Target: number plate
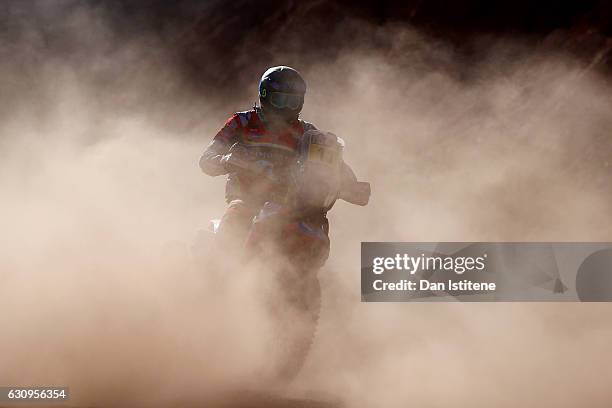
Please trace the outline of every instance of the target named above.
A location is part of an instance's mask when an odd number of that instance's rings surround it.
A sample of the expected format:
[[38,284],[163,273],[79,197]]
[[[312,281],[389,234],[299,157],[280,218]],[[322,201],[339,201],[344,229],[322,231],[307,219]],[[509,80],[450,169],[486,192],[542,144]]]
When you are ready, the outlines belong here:
[[312,143],[309,148],[308,161],[317,161],[322,162],[329,165],[333,165],[337,164],[339,156],[339,150],[332,147]]

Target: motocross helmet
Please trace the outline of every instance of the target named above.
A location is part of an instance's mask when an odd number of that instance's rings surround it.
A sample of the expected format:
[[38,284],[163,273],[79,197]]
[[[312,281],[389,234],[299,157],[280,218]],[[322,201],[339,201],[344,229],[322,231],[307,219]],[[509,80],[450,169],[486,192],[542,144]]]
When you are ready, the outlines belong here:
[[306,84],[299,72],[294,69],[287,66],[277,66],[270,68],[263,74],[259,83],[259,102],[263,113],[273,119],[277,118],[289,122],[297,119],[302,109],[306,90]]

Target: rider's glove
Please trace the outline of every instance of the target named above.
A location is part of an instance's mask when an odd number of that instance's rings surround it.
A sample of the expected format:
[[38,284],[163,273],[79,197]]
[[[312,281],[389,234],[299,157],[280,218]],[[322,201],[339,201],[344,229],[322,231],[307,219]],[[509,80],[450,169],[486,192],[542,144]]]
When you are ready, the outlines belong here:
[[226,171],[230,173],[247,170],[249,169],[249,162],[244,159],[245,155],[244,149],[236,144],[230,148],[229,152],[221,157],[220,164],[224,167]]
[[235,159],[232,154],[233,153],[229,153],[222,156],[220,162],[221,166],[229,173],[233,172],[235,171],[234,166],[235,168],[234,163]]
[[365,182],[355,182],[347,186],[342,189],[339,194],[339,198],[356,205],[364,206],[368,204],[371,193],[371,188],[369,183]]

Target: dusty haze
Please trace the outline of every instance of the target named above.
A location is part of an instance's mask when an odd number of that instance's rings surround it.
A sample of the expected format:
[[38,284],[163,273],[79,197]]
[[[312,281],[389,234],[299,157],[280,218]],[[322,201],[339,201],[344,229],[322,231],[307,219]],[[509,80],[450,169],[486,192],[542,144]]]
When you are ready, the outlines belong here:
[[196,163],[203,148],[233,110],[247,110],[255,100],[258,76],[267,66],[254,67],[236,81],[236,88],[248,83],[249,91],[210,87],[195,91],[154,36],[119,37],[96,10],[78,9],[61,20],[61,47],[50,51],[44,33],[35,27],[21,26],[0,42],[0,185],[1,197],[0,226],[0,385],[69,385],[76,405],[200,404],[226,390],[247,389],[341,402],[350,407],[394,406],[605,407],[611,405],[609,351],[612,329],[605,304],[365,304],[359,302],[359,245],[361,241],[570,241],[612,240],[611,182],[612,84],[596,70],[596,61],[581,61],[545,44],[535,50],[516,38],[483,38],[479,63],[467,65],[450,46],[406,26],[359,27],[365,34],[393,43],[391,50],[379,51],[374,42],[344,49],[335,59],[301,59],[286,43],[266,65],[295,64],[309,84],[303,118],[346,139],[346,159],[360,179],[372,182],[373,195],[369,206],[361,209],[340,201],[330,213],[332,256],[320,274],[324,302],[314,348],[300,376],[286,389],[264,381],[269,320],[260,306],[264,278],[227,271],[230,290],[219,297],[210,288],[210,277],[220,272],[194,268],[187,251],[198,229],[223,212],[223,179],[201,175]]

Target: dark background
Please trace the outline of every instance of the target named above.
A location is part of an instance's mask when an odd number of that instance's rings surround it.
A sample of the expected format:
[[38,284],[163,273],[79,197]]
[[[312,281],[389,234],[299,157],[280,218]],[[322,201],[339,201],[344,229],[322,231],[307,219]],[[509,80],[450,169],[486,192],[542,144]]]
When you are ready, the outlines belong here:
[[436,40],[450,44],[462,58],[468,60],[478,58],[483,47],[483,39],[514,38],[529,47],[545,46],[573,54],[587,61],[596,60],[598,66],[610,72],[610,39],[612,35],[612,4],[606,1],[498,0],[445,1],[441,0],[399,1],[280,1],[276,0],[246,1],[143,0],[139,1],[117,0],[91,1],[12,1],[1,2],[0,9],[2,32],[8,39],[17,37],[24,29],[33,27],[43,36],[48,52],[69,54],[78,44],[65,39],[66,26],[61,23],[77,10],[87,7],[105,17],[117,38],[149,37],[155,39],[155,47],[161,47],[170,52],[194,85],[227,84],[255,66],[257,73],[281,52],[286,62],[299,65],[310,58],[336,58],[341,50],[355,46],[371,46],[382,52],[393,47],[393,36],[379,35],[382,27],[411,26]]

